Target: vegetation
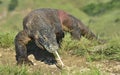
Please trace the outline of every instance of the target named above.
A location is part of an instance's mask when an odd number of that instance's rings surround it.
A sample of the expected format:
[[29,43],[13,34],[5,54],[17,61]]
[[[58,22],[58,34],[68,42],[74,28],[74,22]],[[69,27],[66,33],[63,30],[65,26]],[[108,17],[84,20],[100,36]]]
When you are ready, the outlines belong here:
[[1,33],[0,34],[0,47],[8,48],[12,46],[13,46],[14,42],[14,34],[10,33],[3,33],[5,34]]
[[120,1],[118,0],[112,0],[109,2],[105,3],[101,3],[101,2],[97,4],[92,3],[84,7],[83,10],[85,12],[89,15],[93,16],[97,15],[102,14],[107,11],[109,10],[118,9],[120,6]]
[[[62,46],[59,52],[60,52],[61,56],[65,57],[64,56],[64,54],[68,54],[79,57],[81,56],[86,58],[89,62],[104,60],[114,60],[119,62],[120,60],[120,15],[120,9],[119,11],[120,5],[120,0],[75,0],[73,3],[73,0],[23,0],[25,1],[19,0],[0,0],[0,44],[0,48],[7,48],[14,47],[14,38],[17,33],[21,30],[22,30],[22,21],[25,15],[31,11],[32,10],[45,7],[51,8],[55,8],[64,10],[75,16],[79,19],[81,19],[83,23],[89,27],[100,39],[102,39],[106,40],[106,43],[104,44],[99,44],[94,41],[90,41],[82,37],[80,41],[72,39],[69,33],[66,33],[66,35],[64,39],[63,38]],[[0,75],[46,75],[50,75],[49,71],[43,70],[38,69],[38,70],[31,72],[30,73],[27,69],[30,67],[24,66],[23,65],[20,69],[19,66],[13,66],[15,67],[8,65],[1,65],[0,63]],[[71,70],[71,72],[73,73],[69,74],[70,71],[68,70],[64,70],[59,74],[66,75],[71,75],[71,74],[76,75],[100,75],[102,74],[99,69],[93,66],[90,66],[90,70],[89,70],[86,72],[80,72],[78,67],[69,69]],[[106,72],[105,75],[108,75]]]
[[[0,69],[0,75],[4,75],[2,74],[9,75],[52,75],[48,72],[44,71],[40,70],[40,69],[36,71],[31,73],[31,72],[27,70],[28,68],[28,67],[23,65],[22,67],[15,66],[13,67],[8,65],[6,66],[1,66]],[[80,73],[76,68],[76,72],[74,73],[72,73],[72,75],[74,74],[75,75],[100,75],[100,74],[99,70],[95,68],[90,68],[92,69],[87,72]],[[68,71],[64,70],[62,71],[61,72],[59,75],[69,75]],[[71,74],[70,74],[70,75],[71,75]]]

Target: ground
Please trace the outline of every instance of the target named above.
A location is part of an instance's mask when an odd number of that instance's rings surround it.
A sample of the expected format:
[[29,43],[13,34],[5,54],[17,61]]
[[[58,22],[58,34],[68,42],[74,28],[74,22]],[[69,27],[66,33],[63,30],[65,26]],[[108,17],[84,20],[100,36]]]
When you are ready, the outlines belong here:
[[[70,74],[71,75],[71,74],[74,75],[74,71],[76,70],[80,72],[90,71],[92,69],[90,68],[96,67],[102,74],[113,75],[120,75],[120,62],[112,60],[108,60],[96,61],[90,62],[86,61],[86,58],[84,57],[72,55],[66,54],[65,54],[62,56],[61,57],[65,65],[65,67],[63,69],[65,72],[66,70],[68,75]],[[35,71],[40,69],[40,70],[45,72],[46,69],[48,73],[49,72],[51,73],[49,74],[56,75],[56,73],[60,74],[61,75],[61,70],[59,69],[54,65],[49,65],[45,64],[42,62],[38,61],[34,59],[33,55],[30,55],[29,58],[33,61],[35,65],[33,66],[29,66],[28,71],[30,72]],[[15,52],[14,48],[7,48],[9,49],[0,48],[0,65],[5,65],[9,64],[10,65],[16,66],[15,53]],[[60,65],[59,61],[58,59],[58,62]]]

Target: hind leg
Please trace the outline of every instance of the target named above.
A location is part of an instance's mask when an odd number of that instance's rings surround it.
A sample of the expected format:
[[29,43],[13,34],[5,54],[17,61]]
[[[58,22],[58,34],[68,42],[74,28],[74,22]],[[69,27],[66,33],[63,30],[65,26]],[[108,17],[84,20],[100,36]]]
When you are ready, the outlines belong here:
[[32,65],[30,64],[34,65],[33,64],[28,58],[26,44],[32,39],[30,39],[25,31],[22,31],[18,33],[15,38],[15,44],[16,56],[17,64],[19,65],[23,64],[27,64]]

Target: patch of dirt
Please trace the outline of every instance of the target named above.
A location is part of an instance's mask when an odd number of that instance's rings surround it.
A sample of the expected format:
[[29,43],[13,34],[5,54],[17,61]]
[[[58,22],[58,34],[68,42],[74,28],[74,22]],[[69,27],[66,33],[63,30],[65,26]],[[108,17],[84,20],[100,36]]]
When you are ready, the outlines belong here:
[[[64,54],[62,55],[64,56],[60,55],[62,59],[62,60],[64,63],[66,68],[63,68],[68,70],[66,71],[73,72],[77,69],[78,70],[81,72],[88,71],[92,68],[90,67],[95,67],[101,71],[103,73],[108,73],[110,75],[120,75],[120,62],[111,60],[93,61],[95,62],[87,62],[85,58],[83,57],[66,54]],[[52,75],[57,74],[55,73],[59,73],[59,75],[61,70],[56,67],[56,65],[48,65],[40,61],[35,60],[34,56],[33,55],[29,55],[29,59],[34,63],[34,66],[30,66],[29,69],[30,72],[38,70],[40,70],[44,72],[46,72],[47,69],[47,72],[51,72]],[[15,52],[13,48],[6,49],[2,48],[0,48],[0,65],[5,65],[7,64],[12,65],[16,65],[15,54]],[[56,58],[58,62],[58,64],[60,64],[59,60]]]

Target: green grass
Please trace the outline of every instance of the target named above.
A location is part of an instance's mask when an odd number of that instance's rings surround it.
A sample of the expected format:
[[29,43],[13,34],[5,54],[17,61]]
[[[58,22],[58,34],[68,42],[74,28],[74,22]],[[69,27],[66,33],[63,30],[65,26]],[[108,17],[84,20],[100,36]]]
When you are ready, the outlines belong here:
[[[50,70],[44,71],[46,70],[41,70],[39,69],[35,71],[30,71],[30,67],[26,66],[22,65],[24,66],[16,66],[4,65],[0,65],[0,75],[51,75],[52,72]],[[99,75],[103,74],[108,75],[107,73],[103,73],[99,71],[100,70],[94,67],[92,65],[90,69],[87,68],[82,70],[78,69],[80,68],[73,69],[75,68],[69,68],[69,70],[67,69],[65,69],[61,71],[59,71],[59,73],[54,74],[57,75],[55,74],[60,75]]]
[[84,12],[91,16],[99,15],[105,13],[105,12],[110,10],[117,9],[120,7],[120,1],[118,0],[112,0],[109,2],[105,3],[101,3],[101,2],[97,4],[92,3],[84,7],[83,10]]
[[14,35],[16,34],[10,33],[0,33],[0,47],[7,48],[11,47],[12,45],[13,47],[14,41],[14,37],[15,39]]
[[109,39],[111,40],[107,40],[107,41],[104,45],[98,44],[98,43],[94,41],[90,41],[84,38],[81,39],[81,41],[79,41],[71,39],[71,37],[68,33],[67,35],[64,39],[62,44],[61,51],[63,51],[68,52],[68,53],[73,55],[84,56],[88,58],[88,61],[101,60],[107,59],[111,60],[115,60],[120,61],[120,46],[119,48],[120,43],[120,41],[119,43],[120,37],[119,39],[120,36],[114,36],[114,38]]
[[16,66],[12,67],[14,66],[8,66],[10,65],[2,66],[1,64],[0,69],[0,75],[28,75],[27,68],[25,66],[19,67]]

